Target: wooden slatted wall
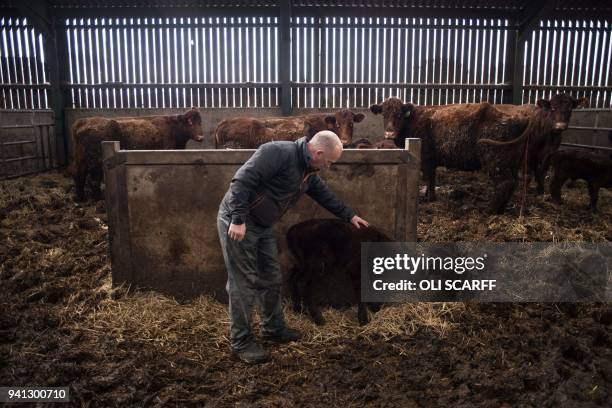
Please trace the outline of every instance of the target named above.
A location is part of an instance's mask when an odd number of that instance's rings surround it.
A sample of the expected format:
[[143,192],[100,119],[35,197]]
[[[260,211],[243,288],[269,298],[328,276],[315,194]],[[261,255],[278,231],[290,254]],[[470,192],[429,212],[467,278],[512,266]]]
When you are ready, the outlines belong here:
[[49,109],[47,74],[42,36],[28,23],[27,19],[0,18],[0,109]]
[[584,97],[589,98],[592,108],[612,108],[611,72],[612,38],[612,21],[563,20],[546,20],[540,22],[539,26],[526,43],[523,61],[523,103],[533,103],[539,99],[547,99],[558,92],[566,92],[577,98]]
[[186,18],[122,18],[100,19],[70,19],[66,21],[66,38],[69,56],[72,107],[92,108],[181,108],[194,106],[203,107],[265,107],[278,106],[278,54],[277,50],[278,30],[277,17],[214,17]]

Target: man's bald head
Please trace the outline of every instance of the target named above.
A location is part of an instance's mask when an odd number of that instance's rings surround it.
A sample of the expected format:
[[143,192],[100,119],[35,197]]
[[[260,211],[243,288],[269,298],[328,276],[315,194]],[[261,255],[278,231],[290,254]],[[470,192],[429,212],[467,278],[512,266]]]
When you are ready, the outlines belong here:
[[314,135],[307,145],[311,156],[310,166],[316,169],[323,169],[328,168],[339,159],[342,154],[343,148],[342,144],[338,136],[334,133],[330,131],[320,131]]
[[327,130],[323,130],[325,131],[320,131],[313,136],[309,143],[314,147],[324,150],[326,152],[333,152],[338,148],[342,149],[342,144],[338,136],[334,132]]

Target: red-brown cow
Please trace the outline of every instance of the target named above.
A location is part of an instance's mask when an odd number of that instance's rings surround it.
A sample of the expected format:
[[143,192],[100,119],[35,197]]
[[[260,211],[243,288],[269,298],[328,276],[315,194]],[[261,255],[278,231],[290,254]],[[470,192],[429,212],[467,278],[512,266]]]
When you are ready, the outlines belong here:
[[[289,250],[296,259],[296,263],[290,274],[289,280],[292,291],[293,305],[296,312],[301,311],[302,301],[316,325],[324,325],[325,321],[313,296],[314,282],[329,279],[331,274],[340,274],[349,278],[354,290],[355,298],[360,300],[361,290],[361,259],[360,254],[362,242],[391,242],[391,239],[374,227],[362,228],[358,229],[351,224],[338,219],[313,219],[292,226],[287,233],[287,242]],[[361,325],[367,324],[369,320],[365,303],[358,302],[358,320]],[[376,304],[368,304],[373,311],[377,311],[380,305]]]
[[562,132],[567,129],[573,108],[588,107],[590,102],[585,98],[575,99],[571,96],[566,94],[558,94],[548,100],[540,99],[537,104],[517,105],[495,105],[496,108],[507,114],[527,118],[534,121],[533,131],[528,135],[529,139],[527,159],[528,172],[535,175],[538,194],[544,194],[544,180],[549,168],[552,154],[557,151],[560,145]]
[[355,114],[349,110],[344,109],[332,114],[321,113],[290,117],[254,118],[249,117],[226,119],[219,123],[215,131],[215,148],[233,148],[254,149],[269,141],[294,141],[305,136],[310,138],[319,131],[330,130],[337,134],[344,145],[350,144],[352,140],[354,123],[361,122],[366,116],[360,113]]
[[[491,210],[497,213],[503,212],[517,184],[518,169],[521,161],[525,137],[530,123],[528,119],[505,114],[488,103],[438,106],[417,106],[410,103],[404,103],[396,98],[390,98],[380,104],[369,107],[374,114],[382,114],[384,119],[385,138],[394,140],[397,146],[404,146],[405,138],[422,138],[422,153],[421,164],[424,178],[427,182],[427,199],[435,201],[435,172],[437,165],[469,171],[484,169],[488,174],[495,187],[495,194],[491,202]],[[504,142],[504,147],[478,143],[482,139]]]
[[188,140],[192,139],[199,142],[203,140],[201,115],[198,110],[192,109],[184,114],[169,116],[159,116],[111,118],[95,117],[81,119],[75,122],[72,128],[72,139],[74,151],[72,170],[74,172],[76,200],[81,201],[85,199],[85,184],[88,177],[94,199],[100,199],[100,186],[103,174],[101,145],[101,141],[119,141],[122,149],[154,149],[158,150],[173,149],[184,149]]
[[612,160],[605,157],[590,152],[575,150],[561,150],[552,155],[552,159],[553,175],[550,186],[551,197],[553,202],[561,203],[561,189],[564,183],[568,180],[582,179],[587,181],[590,198],[590,207],[593,212],[597,212],[597,207],[598,193],[600,188],[612,188]]

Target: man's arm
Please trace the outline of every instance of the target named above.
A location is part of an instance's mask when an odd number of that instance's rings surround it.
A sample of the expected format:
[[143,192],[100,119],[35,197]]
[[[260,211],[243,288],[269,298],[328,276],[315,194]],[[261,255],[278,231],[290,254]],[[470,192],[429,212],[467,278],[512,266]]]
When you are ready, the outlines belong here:
[[240,225],[245,223],[248,212],[249,197],[255,191],[261,182],[274,176],[279,171],[283,164],[280,158],[280,149],[273,143],[266,143],[258,148],[251,158],[237,171],[232,180],[230,187],[230,196],[229,203],[231,219],[231,223],[235,225]]
[[310,177],[309,183],[309,187],[306,193],[318,203],[339,218],[351,223],[358,228],[362,226],[366,227],[369,225],[368,222],[357,216],[353,210],[348,207],[332,193],[324,182],[315,174]]

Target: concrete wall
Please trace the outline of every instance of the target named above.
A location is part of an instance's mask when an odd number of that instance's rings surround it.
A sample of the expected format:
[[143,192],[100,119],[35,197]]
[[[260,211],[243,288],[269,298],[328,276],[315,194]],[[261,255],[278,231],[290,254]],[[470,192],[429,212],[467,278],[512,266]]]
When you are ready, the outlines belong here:
[[[120,151],[117,143],[108,142],[103,144],[105,159],[106,203],[108,212],[113,284],[127,282],[137,286],[150,288],[181,297],[189,297],[209,292],[224,301],[226,273],[216,230],[216,218],[218,207],[234,173],[252,154],[254,150],[227,151],[217,150],[165,151]],[[400,241],[416,241],[417,208],[419,169],[420,141],[416,141],[410,152],[406,150],[346,150],[340,161],[322,175],[330,187],[342,200],[370,222]],[[276,228],[279,245],[279,259],[285,272],[291,264],[284,237],[290,225],[312,218],[328,218],[333,216],[305,196],[284,217]],[[325,281],[321,292],[323,297],[335,298],[341,303],[352,297],[350,286],[339,282]]]
[[[37,158],[19,161],[0,162],[0,178],[49,168],[56,164],[57,151],[58,147],[55,139],[54,126],[50,126],[47,136],[47,127],[23,128],[12,129],[0,128],[0,142],[7,143],[25,141],[32,141],[36,143],[0,145],[0,160],[10,160],[18,157],[33,156]],[[49,110],[0,110],[0,127],[9,126],[48,123],[53,123],[53,112]]]

